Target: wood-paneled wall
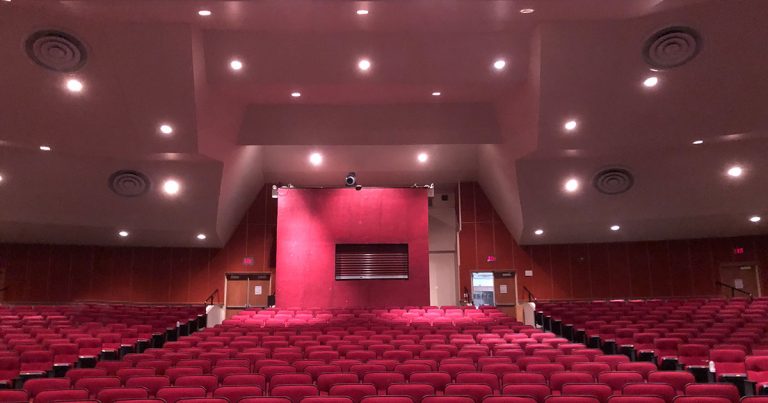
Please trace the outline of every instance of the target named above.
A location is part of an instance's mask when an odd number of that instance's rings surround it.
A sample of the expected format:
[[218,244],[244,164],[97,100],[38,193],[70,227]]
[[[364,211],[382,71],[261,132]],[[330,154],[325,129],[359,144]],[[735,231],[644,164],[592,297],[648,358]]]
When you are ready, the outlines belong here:
[[[6,269],[5,302],[62,302],[92,300],[105,301],[195,303],[201,302],[215,289],[219,289],[223,300],[224,272],[275,272],[276,199],[272,199],[270,187],[265,185],[225,247],[221,249],[197,248],[159,248],[0,244],[0,266]],[[247,256],[254,257],[254,266],[242,266],[242,259]]]
[[[540,299],[647,297],[710,295],[719,293],[715,283],[719,276],[720,263],[743,262],[756,262],[763,269],[768,267],[768,235],[731,238],[587,244],[571,244],[518,246],[477,183],[462,183],[460,194],[462,229],[459,235],[460,255],[460,288],[470,287],[471,272],[477,270],[516,270],[519,274],[519,296],[525,298],[521,286],[526,286]],[[761,271],[762,290],[768,290],[768,272]],[[735,247],[744,247],[744,253],[738,256],[732,252]],[[522,276],[524,270],[533,270],[533,277]],[[487,256],[495,256],[496,262],[487,262]]]

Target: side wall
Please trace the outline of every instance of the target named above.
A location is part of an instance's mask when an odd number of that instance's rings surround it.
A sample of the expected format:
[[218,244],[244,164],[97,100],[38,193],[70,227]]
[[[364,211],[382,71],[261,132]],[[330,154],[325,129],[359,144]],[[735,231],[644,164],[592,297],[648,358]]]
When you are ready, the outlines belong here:
[[[460,288],[471,286],[471,272],[477,270],[516,270],[519,276],[520,298],[527,297],[521,287],[526,286],[540,299],[651,297],[712,295],[720,292],[714,283],[719,277],[720,263],[753,262],[760,266],[763,293],[768,296],[768,235],[747,237],[641,242],[627,242],[592,244],[571,244],[519,246],[510,234],[477,183],[462,183],[460,188],[461,230],[459,235],[460,253]],[[735,247],[744,247],[744,253],[739,255],[732,253]],[[525,270],[533,270],[533,277],[523,276]],[[488,256],[495,256],[495,262],[488,262]]]
[[[223,300],[224,272],[275,272],[276,199],[271,199],[271,189],[264,186],[224,249],[192,248],[165,248],[0,244],[0,268],[6,271],[5,302],[64,302],[94,300],[145,303],[200,303],[215,289],[219,289]],[[242,266],[244,256],[254,257],[254,266]]]

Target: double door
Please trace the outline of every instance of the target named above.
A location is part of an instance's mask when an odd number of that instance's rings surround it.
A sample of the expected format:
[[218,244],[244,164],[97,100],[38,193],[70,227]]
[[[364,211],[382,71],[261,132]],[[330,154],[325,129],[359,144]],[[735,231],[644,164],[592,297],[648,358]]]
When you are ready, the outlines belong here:
[[234,315],[245,309],[252,307],[266,307],[268,304],[268,296],[271,295],[271,273],[226,273],[225,282],[225,300],[226,318],[230,318]]

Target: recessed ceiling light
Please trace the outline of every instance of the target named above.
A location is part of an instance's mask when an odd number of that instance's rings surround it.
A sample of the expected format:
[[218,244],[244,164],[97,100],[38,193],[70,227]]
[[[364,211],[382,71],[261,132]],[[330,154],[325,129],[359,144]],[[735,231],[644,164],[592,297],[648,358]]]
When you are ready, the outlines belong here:
[[524,8],[518,11],[522,14],[530,14],[534,12],[535,10],[532,8]]
[[757,223],[761,221],[761,217],[759,216],[753,216],[749,218],[749,221],[753,223]]
[[370,60],[366,59],[362,59],[358,61],[358,68],[362,71],[368,71],[371,67],[372,64],[371,64]]
[[84,86],[82,82],[76,79],[68,79],[66,82],[66,87],[70,92],[74,92],[77,93],[82,92]]
[[1,174],[0,176],[0,182],[4,181],[3,180],[3,176]]
[[697,140],[695,140],[691,143],[694,145],[700,145],[704,143],[704,141],[699,139]]
[[367,15],[369,14],[369,10],[365,9],[360,9],[356,11],[357,16],[358,15]]
[[740,177],[743,173],[743,168],[739,166],[734,166],[730,168],[729,168],[727,172],[728,175],[732,177]]
[[243,65],[242,61],[235,59],[234,59],[230,61],[230,68],[235,71],[239,71],[242,70],[243,66]]
[[291,96],[295,98],[301,97],[301,92],[296,91],[291,93]]
[[125,230],[122,230],[118,232],[118,235],[121,237],[127,237],[129,234],[129,232]]
[[578,125],[578,124],[576,120],[568,120],[564,125],[565,130],[570,131],[572,131],[576,129]]
[[38,148],[42,151],[50,151],[53,149],[50,146],[46,145],[42,145]]
[[323,161],[323,155],[319,153],[315,152],[311,154],[310,153],[309,160],[310,164],[317,166],[321,165]]
[[163,188],[162,186],[164,192],[169,195],[175,195],[179,193],[181,187],[179,182],[175,180],[171,179],[164,181],[163,186]]
[[173,127],[167,124],[164,124],[160,125],[159,129],[162,134],[166,134],[166,135],[174,133],[173,132]]
[[210,10],[204,9],[198,11],[198,15],[205,17],[213,15],[212,14],[212,12]]
[[502,59],[497,59],[499,60],[494,61],[493,66],[494,69],[498,71],[503,70],[506,66],[506,61]]
[[618,225],[613,225],[609,228],[613,231],[616,231],[620,230],[621,227]]
[[543,235],[544,232],[543,229],[538,229],[534,231],[534,234],[537,235]]
[[423,163],[427,162],[429,158],[428,154],[422,152],[417,155],[417,158],[418,162]]
[[441,92],[437,91],[433,91],[431,95],[437,97],[437,96],[441,96]]
[[568,192],[574,192],[578,190],[580,185],[578,180],[574,178],[571,178],[566,181],[564,185],[564,190]]
[[198,240],[204,240],[208,237],[205,234],[201,233],[199,234],[197,234],[196,237]]
[[655,87],[658,83],[659,82],[658,77],[654,76],[652,76],[647,78],[643,81],[643,85],[648,88],[650,88]]

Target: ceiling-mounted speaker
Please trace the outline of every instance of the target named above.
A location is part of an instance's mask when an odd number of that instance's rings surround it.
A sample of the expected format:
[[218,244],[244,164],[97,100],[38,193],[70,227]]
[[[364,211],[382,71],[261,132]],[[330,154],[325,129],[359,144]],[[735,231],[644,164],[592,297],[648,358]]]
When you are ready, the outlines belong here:
[[698,32],[692,28],[683,26],[672,26],[660,30],[656,32],[647,39],[643,47],[643,55],[644,59],[652,68],[659,69],[666,69],[681,66],[687,63],[698,55],[701,49],[702,40]]

